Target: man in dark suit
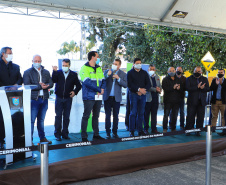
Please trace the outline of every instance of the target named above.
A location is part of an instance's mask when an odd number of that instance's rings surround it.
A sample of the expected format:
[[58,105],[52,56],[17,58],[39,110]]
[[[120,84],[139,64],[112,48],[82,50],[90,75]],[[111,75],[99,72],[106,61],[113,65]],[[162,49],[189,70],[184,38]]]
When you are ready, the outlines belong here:
[[[226,82],[224,78],[225,72],[225,70],[224,69],[220,69],[219,68],[217,76],[219,77],[213,79],[211,84],[210,89],[213,93],[211,100],[211,110],[212,114],[211,125],[215,127],[217,122],[219,110],[221,113],[221,118],[222,126],[226,125],[225,124],[225,120],[224,116],[226,100]],[[226,135],[226,130],[223,130],[223,132],[218,134],[223,136]]]
[[[195,121],[196,123],[196,128],[203,128],[203,125],[205,113],[205,109],[207,93],[209,90],[209,83],[207,78],[203,76],[202,75],[202,71],[201,67],[195,67],[194,71],[193,75],[192,75],[186,79],[186,90],[188,91],[187,108],[187,110],[186,129],[191,129],[194,127]],[[201,135],[200,132],[196,132],[196,135],[199,136]],[[196,122],[195,120],[196,115],[197,116]],[[186,135],[190,135],[188,132]]]
[[[6,86],[21,85],[23,81],[20,71],[20,67],[12,62],[13,56],[12,52],[12,48],[8,47],[4,47],[1,49],[0,68],[0,87],[2,86]],[[4,145],[5,131],[2,113],[1,108],[0,109],[0,149],[2,149]]]
[[104,92],[103,99],[104,99],[105,119],[105,127],[108,140],[110,138],[111,138],[111,109],[113,109],[113,126],[112,130],[114,138],[118,138],[117,130],[118,128],[118,116],[120,108],[120,103],[122,99],[122,87],[126,88],[127,84],[126,73],[121,70],[120,71],[121,64],[121,60],[119,59],[115,59],[115,60],[111,68],[111,69],[105,71],[104,75],[106,80],[106,86]]
[[147,136],[149,133],[148,131],[149,127],[149,123],[150,113],[151,115],[151,127],[152,133],[156,134],[160,133],[157,130],[157,114],[159,103],[159,95],[161,92],[162,88],[160,82],[160,77],[155,73],[156,71],[156,69],[154,65],[150,64],[149,69],[148,69],[151,86],[151,87],[148,91],[147,89],[146,98],[146,102],[144,116],[144,131]]
[[[70,120],[70,115],[72,102],[72,98],[76,95],[77,95],[81,88],[82,87],[78,79],[78,75],[74,72],[69,69],[70,67],[70,60],[68,59],[63,59],[62,64],[62,70],[57,70],[57,66],[53,66],[53,70],[52,77],[53,83],[56,83],[55,90],[56,97],[55,104],[55,114],[56,112],[55,121],[55,130],[54,134],[56,138],[57,141],[61,141],[61,136],[65,139],[69,139],[71,138],[67,135],[69,134],[68,128]],[[62,124],[62,116],[63,118],[63,127]]]
[[176,124],[177,118],[180,102],[180,95],[183,90],[183,87],[181,79],[177,77],[175,72],[176,72],[174,67],[169,67],[168,71],[168,75],[163,79],[162,84],[162,88],[164,91],[164,95],[163,99],[164,105],[163,127],[163,133],[166,133],[167,131],[168,118],[170,114],[170,112],[172,112],[171,127],[171,131],[175,131],[176,129]]

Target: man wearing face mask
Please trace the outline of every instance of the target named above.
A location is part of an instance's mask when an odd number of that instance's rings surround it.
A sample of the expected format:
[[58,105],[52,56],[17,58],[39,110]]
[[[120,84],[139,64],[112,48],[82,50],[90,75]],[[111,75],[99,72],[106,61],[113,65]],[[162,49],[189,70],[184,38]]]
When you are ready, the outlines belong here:
[[[70,114],[72,102],[72,98],[76,95],[77,95],[81,88],[81,85],[78,78],[77,73],[70,70],[70,60],[68,59],[63,59],[62,64],[62,70],[57,70],[57,66],[53,66],[53,70],[52,77],[53,83],[57,83],[55,85],[55,92],[56,96],[55,105],[55,114],[56,112],[55,121],[55,129],[54,134],[56,138],[57,141],[61,141],[61,135],[63,139],[70,139],[69,135],[68,137],[69,132],[68,130]],[[63,126],[62,123],[62,116],[63,118]]]
[[129,120],[129,124],[130,136],[134,137],[135,126],[135,122],[136,122],[138,133],[139,136],[146,135],[143,130],[143,126],[142,125],[144,117],[145,106],[146,100],[146,94],[147,90],[149,90],[151,86],[149,77],[147,72],[142,69],[141,66],[141,59],[135,57],[134,62],[133,69],[130,70],[127,74],[127,79],[129,91],[130,106],[131,108]]
[[87,142],[88,140],[87,130],[88,120],[90,116],[90,115],[92,111],[92,127],[94,132],[93,137],[93,139],[104,139],[99,134],[99,120],[98,122],[102,100],[100,97],[104,94],[104,90],[106,85],[106,80],[105,80],[103,72],[101,68],[98,64],[99,64],[100,60],[98,53],[96,51],[92,51],[88,53],[88,61],[81,69],[79,74],[81,78],[82,82],[82,93],[83,97],[84,109],[81,125],[81,131],[82,141]]
[[31,129],[32,137],[33,139],[34,125],[36,119],[37,117],[37,125],[38,133],[40,140],[40,142],[48,142],[50,145],[52,142],[46,139],[44,129],[44,121],[47,109],[48,109],[48,102],[49,94],[48,89],[52,88],[53,87],[53,83],[48,70],[44,69],[44,68],[41,64],[42,60],[40,55],[34,55],[33,58],[32,63],[32,67],[28,69],[24,72],[23,79],[24,77],[24,85],[36,85],[37,87],[31,90]]
[[[184,129],[185,119],[184,108],[185,102],[184,98],[185,100],[185,90],[186,78],[187,77],[183,76],[183,71],[182,67],[178,66],[176,69],[176,76],[181,79],[182,84],[184,88],[182,92],[181,90],[180,101],[179,107],[180,119],[180,128],[183,129]],[[170,126],[171,125],[171,121],[169,121]],[[171,115],[170,113],[170,117],[171,119]]]
[[110,69],[105,71],[104,75],[106,80],[106,86],[103,97],[104,101],[105,116],[105,126],[107,137],[109,140],[111,137],[111,109],[113,109],[113,126],[112,130],[113,134],[113,138],[118,138],[117,129],[118,131],[118,116],[120,108],[120,103],[122,99],[122,87],[126,88],[127,84],[126,73],[121,70],[120,69],[121,64],[121,60],[116,58],[113,64]]
[[[12,48],[8,47],[4,47],[1,49],[0,68],[0,87],[2,86],[6,86],[21,85],[23,81],[20,71],[20,67],[12,62],[13,56],[12,52]],[[2,149],[4,145],[5,132],[3,118],[1,108],[0,109],[0,149]]]
[[[186,79],[186,90],[188,91],[187,108],[186,129],[191,129],[195,126],[194,125],[196,121],[196,128],[203,128],[203,124],[204,120],[205,112],[206,101],[207,93],[210,89],[209,87],[209,83],[207,78],[201,75],[203,70],[199,66],[194,69],[194,71],[193,75],[192,75]],[[196,132],[196,135],[199,136],[201,135],[200,132]],[[185,135],[190,136],[190,132]],[[196,115],[197,117],[195,121],[195,119]]]
[[176,129],[176,124],[179,107],[180,102],[180,98],[178,98],[183,90],[184,88],[181,79],[176,76],[176,72],[174,67],[169,67],[168,70],[168,75],[163,79],[162,83],[162,87],[164,91],[164,95],[163,99],[164,105],[163,127],[163,132],[166,133],[167,131],[168,118],[171,111],[172,116],[171,117],[171,131],[175,131]]
[[[213,94],[211,100],[211,110],[212,114],[211,125],[215,127],[217,122],[219,110],[221,113],[221,126],[225,126],[225,119],[224,114],[225,110],[226,98],[226,82],[224,78],[225,72],[225,70],[223,69],[219,69],[218,71],[217,78],[215,78],[213,79],[210,87],[210,91],[213,91]],[[222,136],[226,135],[226,130],[224,129],[222,133],[217,133]]]
[[151,86],[151,87],[147,92],[146,97],[146,101],[144,117],[144,131],[147,136],[150,133],[148,132],[149,126],[149,119],[151,113],[151,127],[152,133],[157,134],[159,133],[156,126],[157,124],[157,114],[159,102],[159,93],[160,95],[162,88],[161,90],[160,77],[155,73],[156,71],[156,69],[154,65],[150,64],[149,69],[148,69]]

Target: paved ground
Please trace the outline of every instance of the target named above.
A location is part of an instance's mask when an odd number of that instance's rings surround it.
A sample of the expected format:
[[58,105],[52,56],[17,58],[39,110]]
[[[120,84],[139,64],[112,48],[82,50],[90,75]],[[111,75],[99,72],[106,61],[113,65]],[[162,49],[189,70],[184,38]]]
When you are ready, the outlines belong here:
[[[132,173],[115,176],[103,178],[95,179],[73,183],[68,184],[70,185],[145,185],[149,184],[154,185],[205,185],[205,166],[206,160],[199,160],[196,161],[167,166],[146,170],[142,170]],[[212,185],[226,185],[226,155],[218,157],[212,158],[212,171],[211,175],[212,179]]]

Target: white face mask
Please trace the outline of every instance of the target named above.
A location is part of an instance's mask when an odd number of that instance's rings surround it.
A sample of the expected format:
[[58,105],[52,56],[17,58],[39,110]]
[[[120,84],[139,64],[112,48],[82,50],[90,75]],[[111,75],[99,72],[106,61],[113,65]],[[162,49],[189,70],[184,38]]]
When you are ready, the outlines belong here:
[[8,54],[8,57],[4,59],[8,60],[6,61],[8,62],[12,61],[13,57],[13,54]]
[[62,65],[62,71],[64,72],[68,72],[69,68],[70,67],[63,67]]
[[117,66],[113,64],[112,67],[113,72],[114,71],[117,70]]
[[151,76],[155,74],[155,71],[149,71],[149,75]]
[[34,63],[33,61],[33,67],[37,69],[41,67],[41,63]]
[[141,64],[136,64],[133,66],[137,69],[141,69]]

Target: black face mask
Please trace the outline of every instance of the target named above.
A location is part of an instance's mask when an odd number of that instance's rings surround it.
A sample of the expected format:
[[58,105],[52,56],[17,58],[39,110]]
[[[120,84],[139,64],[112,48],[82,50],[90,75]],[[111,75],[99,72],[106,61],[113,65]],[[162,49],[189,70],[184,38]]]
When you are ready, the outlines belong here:
[[179,71],[176,71],[177,76],[178,75],[181,75],[183,73]]
[[196,73],[198,72],[192,74],[197,78],[201,76],[201,73]]
[[222,78],[224,75],[225,74],[217,74],[218,78]]

